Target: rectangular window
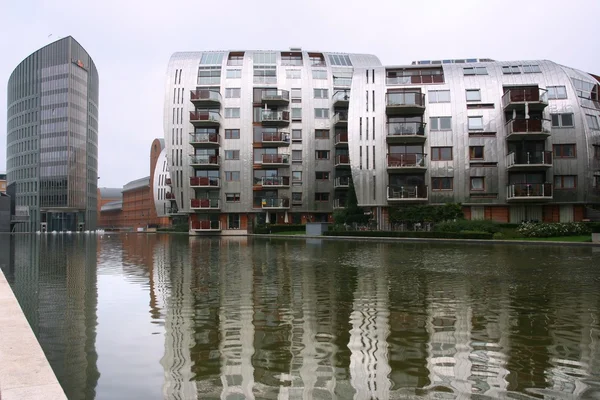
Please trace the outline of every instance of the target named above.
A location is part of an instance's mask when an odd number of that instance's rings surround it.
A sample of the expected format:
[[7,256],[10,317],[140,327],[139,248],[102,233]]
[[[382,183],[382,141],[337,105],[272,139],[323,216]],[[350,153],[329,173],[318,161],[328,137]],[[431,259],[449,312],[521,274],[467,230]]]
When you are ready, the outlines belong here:
[[590,129],[597,130],[599,130],[600,128],[597,117],[594,115],[592,115],[586,114],[586,120]]
[[316,192],[315,195],[315,201],[318,202],[328,202],[330,193],[328,192]]
[[330,54],[328,55],[330,62],[331,65],[342,66],[352,66],[352,64],[350,60],[349,55],[343,54]]
[[554,158],[575,158],[576,156],[576,149],[575,144],[554,144],[553,146],[553,150]]
[[433,131],[451,130],[452,126],[451,119],[451,117],[431,117],[430,120],[430,130]]
[[593,154],[594,159],[600,160],[600,145],[593,145],[594,155]]
[[453,190],[453,178],[451,177],[433,177],[435,178],[431,178],[431,181],[432,191]]
[[292,120],[301,120],[302,118],[302,108],[296,107],[292,108],[291,109],[291,116]]
[[253,54],[253,58],[254,64],[276,64],[276,53],[274,52],[254,52]]
[[327,108],[315,108],[315,118],[321,119],[325,119],[329,118],[329,109]]
[[238,129],[226,129],[225,132],[225,139],[239,139],[240,137],[240,130]]
[[577,185],[577,176],[573,175],[555,175],[554,178],[554,183],[555,189],[575,189]]
[[298,205],[298,204],[302,204],[302,192],[292,192],[292,203]]
[[281,53],[281,64],[285,66],[300,66],[303,64],[302,55],[301,53]]
[[302,150],[292,150],[292,162],[302,162]]
[[218,64],[218,65],[222,64],[223,56],[224,58],[224,53],[220,52],[204,52],[202,55],[201,59],[200,64]]
[[240,202],[240,193],[226,193],[226,202]]
[[530,64],[528,65],[522,65],[521,68],[522,66],[523,73],[541,73],[541,71],[539,67],[539,65]]
[[448,90],[440,90],[438,91],[429,91],[428,93],[429,99],[429,103],[445,103],[450,102],[450,91]]
[[469,117],[468,118],[468,129],[471,130],[483,130],[483,117],[479,116],[471,116]]
[[225,177],[226,181],[231,182],[239,182],[240,180],[240,171],[225,171]]
[[238,150],[225,150],[225,159],[228,160],[239,160],[240,155],[240,151]]
[[240,118],[240,108],[225,108],[225,118]]
[[316,171],[315,174],[316,175],[315,178],[317,180],[329,180],[330,174],[330,172],[328,171]]
[[452,160],[452,147],[431,147],[431,160],[434,161],[448,161]]
[[286,72],[286,78],[289,79],[301,79],[301,70],[295,69],[287,69]]
[[229,79],[234,79],[241,78],[241,69],[227,69],[226,72],[226,78]]
[[466,67],[464,68],[463,69],[463,73],[465,76],[472,75],[488,75],[486,67]]
[[328,99],[328,89],[319,89],[315,88],[314,91],[314,98],[317,99]]
[[481,101],[481,94],[480,89],[467,89],[466,92],[466,100],[469,101]]
[[560,114],[551,114],[552,127],[558,128],[563,127],[572,127],[574,126],[573,121],[573,114],[571,113],[564,113]]
[[470,190],[473,191],[484,191],[485,189],[485,178],[483,177],[471,177],[470,180]]
[[292,182],[302,182],[302,171],[293,171],[292,174]]
[[567,98],[566,87],[564,86],[549,86],[548,88],[547,86],[548,94],[548,99],[565,99]]
[[233,53],[233,52],[229,54],[229,55],[227,63],[228,66],[242,66],[243,64],[244,57],[244,53]]
[[484,158],[484,146],[470,146],[469,149],[469,156],[470,160],[483,160]]
[[225,91],[225,97],[228,98],[240,98],[241,93],[241,89],[239,88],[226,88]]
[[267,83],[265,84],[272,83],[277,83],[276,66],[272,65],[258,65],[254,65],[253,73],[254,79],[253,78],[254,83],[262,83],[260,84]]
[[520,74],[521,72],[519,66],[503,66],[502,69],[503,74]]
[[318,139],[329,139],[329,130],[323,129],[318,129],[316,130],[315,131],[315,138]]
[[291,96],[292,100],[297,99],[301,99],[301,97],[302,89],[298,88],[292,88],[291,91]]
[[230,214],[228,214],[228,229],[240,229],[240,214],[234,213]]
[[327,71],[325,70],[321,70],[316,69],[312,70],[312,78],[315,79],[327,79]]
[[199,67],[198,72],[198,78],[197,83],[200,85],[216,85],[220,83],[221,71],[221,67],[214,66],[210,67]]
[[301,141],[302,139],[302,130],[300,129],[292,129],[292,141]]
[[330,151],[328,150],[316,150],[315,155],[315,159],[318,160],[328,160],[330,157]]

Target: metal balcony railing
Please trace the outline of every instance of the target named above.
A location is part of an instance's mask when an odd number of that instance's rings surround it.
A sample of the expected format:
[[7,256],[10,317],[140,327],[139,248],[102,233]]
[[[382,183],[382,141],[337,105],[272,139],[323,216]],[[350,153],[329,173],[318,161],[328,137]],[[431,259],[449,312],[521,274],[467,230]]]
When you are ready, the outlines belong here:
[[290,184],[290,178],[287,176],[273,176],[271,177],[262,177],[260,181],[260,185],[263,186],[289,186]]
[[198,110],[196,111],[190,111],[189,119],[191,123],[207,123],[220,124],[221,120],[221,116],[218,111],[210,110],[206,110],[202,111]]
[[348,133],[346,132],[342,133],[338,133],[335,135],[334,142],[335,145],[343,144],[347,144],[348,142]]
[[193,221],[192,224],[192,230],[201,231],[220,231],[221,229],[221,225],[220,221],[216,221],[205,220],[201,221]]
[[547,106],[548,102],[547,90],[540,88],[513,88],[507,90],[502,97],[502,104],[504,108],[513,105],[521,105],[526,103],[532,106],[538,105]]
[[264,164],[289,164],[289,155],[287,154],[263,154],[261,160],[263,165]]
[[334,181],[334,187],[337,188],[345,188],[350,186],[351,178],[352,177],[347,176],[344,176],[340,177],[336,177]]
[[220,157],[216,155],[190,155],[190,164],[193,165],[203,165],[216,166],[220,165]]
[[278,209],[289,208],[290,206],[290,200],[287,198],[263,198],[261,201],[261,208],[264,209]]
[[288,132],[282,131],[273,132],[271,131],[263,131],[261,137],[262,142],[267,144],[272,143],[289,143],[290,141],[290,136]]
[[219,178],[207,177],[190,177],[190,186],[193,187],[209,187],[216,188],[220,187],[220,180]]
[[204,101],[208,102],[221,103],[222,101],[222,97],[219,91],[215,90],[207,89],[198,89],[194,90],[191,90],[190,94],[190,98],[192,102],[204,102]]
[[402,168],[425,167],[425,159],[427,154],[421,153],[387,153],[387,164],[388,168]]
[[261,95],[261,100],[264,102],[268,102],[272,101],[277,102],[289,102],[290,97],[290,93],[286,90],[276,89],[263,89]]
[[348,120],[348,113],[344,112],[339,112],[333,115],[332,122],[333,125],[340,124],[347,124]]
[[387,135],[392,137],[397,136],[421,136],[425,137],[425,130],[426,124],[419,122],[392,122],[387,124],[388,126],[388,131]]
[[544,198],[551,199],[553,194],[552,193],[552,183],[539,183],[533,184],[525,183],[521,183],[519,184],[513,184],[507,186],[507,199],[529,199]]
[[539,165],[551,166],[553,162],[552,151],[537,151],[535,152],[520,152],[518,153],[512,152],[507,155],[507,167],[516,166]]
[[547,136],[551,134],[551,121],[544,119],[514,119],[508,121],[506,125],[508,129],[508,136],[520,137],[527,135],[539,134]]
[[217,199],[209,199],[203,198],[205,199],[191,199],[190,202],[190,208],[193,209],[220,209],[220,201]]
[[425,94],[417,92],[401,92],[399,93],[386,93],[386,102],[387,106],[399,106],[397,107],[408,106],[412,107],[417,106],[425,107]]
[[190,144],[194,145],[195,144],[212,144],[219,145],[220,141],[220,135],[216,133],[190,133]]
[[341,165],[350,165],[349,155],[336,155],[335,158],[335,164],[336,166]]
[[413,186],[409,185],[403,186],[388,186],[387,191],[387,197],[389,201],[400,200],[415,200],[413,199],[427,200],[428,196],[428,189],[426,185],[417,185]]
[[263,118],[261,118],[263,122],[289,122],[290,118],[289,115],[289,111],[277,111],[263,110],[261,116]]

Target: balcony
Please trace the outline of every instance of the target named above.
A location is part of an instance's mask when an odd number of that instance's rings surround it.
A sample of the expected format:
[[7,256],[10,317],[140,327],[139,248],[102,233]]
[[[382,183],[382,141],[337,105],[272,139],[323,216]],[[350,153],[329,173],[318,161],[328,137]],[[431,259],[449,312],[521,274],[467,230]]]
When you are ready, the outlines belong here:
[[391,116],[396,115],[400,115],[423,114],[425,110],[425,94],[417,92],[402,92],[398,93],[386,93],[386,114]]
[[222,102],[222,97],[219,91],[215,90],[205,89],[198,89],[190,91],[190,101],[196,105],[210,107],[219,106]]
[[334,115],[332,119],[332,125],[335,126],[347,126],[348,122],[348,113],[344,112],[339,112],[335,114]]
[[334,163],[335,167],[350,167],[350,164],[349,155],[336,155],[335,158]]
[[507,139],[512,140],[533,139],[544,140],[551,135],[551,121],[543,119],[515,119],[507,122],[506,126],[507,128]]
[[290,186],[290,178],[287,176],[274,176],[270,177],[262,177],[260,181],[260,185],[264,187],[277,188],[285,188]]
[[350,94],[350,90],[339,90],[334,93],[334,94],[332,98],[333,104],[333,106],[337,108],[338,107],[347,108],[349,105]]
[[198,148],[198,147],[211,148],[218,147],[220,144],[220,135],[216,133],[191,133],[189,142],[193,147]]
[[179,211],[177,207],[170,207],[168,208],[167,209],[167,214],[175,214],[179,213]]
[[166,178],[165,181],[165,185],[166,185],[170,186],[172,183],[172,182],[171,178]]
[[553,162],[552,151],[539,151],[537,152],[522,152],[518,153],[512,152],[507,155],[506,159],[507,165],[507,169],[511,171],[522,171],[545,170],[551,167]]
[[428,200],[428,190],[427,186],[423,185],[419,185],[415,186],[388,186],[387,191],[387,201],[390,203],[401,203],[420,202],[424,202]]
[[507,201],[543,201],[552,200],[553,196],[552,187],[552,183],[524,184],[513,184],[507,186]]
[[221,116],[219,112],[210,110],[206,110],[202,111],[190,111],[189,118],[191,123],[195,126],[203,127],[204,126],[219,126],[221,122]]
[[548,106],[547,90],[535,87],[527,87],[525,88],[514,88],[506,90],[502,98],[502,105],[505,110],[524,109],[526,104],[530,110],[541,110]]
[[209,199],[203,198],[205,199],[190,199],[190,210],[201,210],[205,211],[214,210],[220,210],[220,200],[216,199]]
[[175,200],[175,196],[174,193],[170,192],[166,192],[165,195],[165,199],[170,200]]
[[263,166],[270,167],[285,167],[289,166],[289,154],[263,154],[260,162]]
[[335,198],[333,202],[333,208],[336,209],[344,209],[346,206],[346,199],[339,198]]
[[278,106],[281,105],[289,105],[290,95],[289,91],[285,90],[269,89],[263,89],[261,95],[261,100],[262,104]]
[[266,126],[285,126],[289,125],[290,119],[290,113],[287,111],[279,111],[263,110],[261,116],[262,124]]
[[336,146],[343,147],[347,147],[348,143],[348,133],[346,132],[342,133],[337,133],[334,138],[334,145]]
[[220,221],[201,220],[203,221],[192,221],[192,225],[191,230],[197,232],[216,232],[221,231],[221,225]]
[[263,131],[261,135],[261,142],[264,147],[272,147],[289,146],[290,142],[290,135],[288,132],[284,131],[270,132],[272,131]]
[[282,210],[290,208],[290,200],[287,198],[263,198],[261,201],[261,208],[265,210]]
[[197,168],[219,168],[220,164],[220,157],[216,155],[190,155],[190,166]]
[[426,139],[425,130],[426,124],[419,122],[394,122],[386,124],[388,128],[387,133],[387,143],[423,143]]
[[426,154],[422,153],[387,153],[387,166],[388,172],[399,172],[411,172],[424,171],[426,168],[425,157],[426,159]]
[[339,189],[345,188],[349,188],[350,184],[351,178],[350,176],[344,176],[340,177],[336,177],[334,181],[334,188]]
[[194,188],[211,189],[220,189],[220,179],[211,177],[190,177],[190,187]]

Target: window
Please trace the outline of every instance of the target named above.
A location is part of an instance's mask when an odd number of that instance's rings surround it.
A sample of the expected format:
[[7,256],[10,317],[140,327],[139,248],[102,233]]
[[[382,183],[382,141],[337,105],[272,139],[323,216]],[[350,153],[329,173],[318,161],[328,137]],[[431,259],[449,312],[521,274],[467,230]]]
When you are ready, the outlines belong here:
[[485,189],[485,178],[483,177],[471,177],[470,180],[470,190],[473,191],[484,191]]
[[439,177],[437,178],[432,178],[431,181],[432,187],[432,191],[451,190],[453,189],[453,178],[451,177]]
[[227,69],[226,72],[226,78],[229,79],[241,78],[241,69]]
[[314,91],[314,98],[317,99],[328,99],[328,89],[319,89],[315,88]]
[[472,75],[488,75],[486,67],[466,67],[464,68],[463,69],[463,73],[465,76]]
[[586,120],[590,129],[597,130],[599,130],[600,128],[597,117],[593,115],[586,114]]
[[313,66],[323,66],[325,65],[325,61],[323,55],[319,53],[308,53],[309,57],[310,65]]
[[199,67],[198,72],[198,79],[197,81],[199,85],[212,85],[219,84],[220,82],[221,71],[221,67]]
[[566,87],[564,86],[549,86],[548,88],[547,86],[548,94],[548,99],[565,99],[567,98]]
[[302,171],[293,171],[292,174],[292,182],[302,182]]
[[551,114],[552,127],[572,127],[574,126],[573,121],[573,114],[571,113],[564,113],[560,114]]
[[301,120],[302,118],[302,108],[296,107],[295,108],[291,108],[291,116],[292,120]]
[[233,52],[229,54],[229,55],[227,63],[228,66],[242,66],[243,64],[244,57],[244,53],[233,53]]
[[292,192],[292,203],[295,204],[301,204],[302,202],[302,192]]
[[441,90],[439,91],[429,91],[428,93],[429,99],[429,103],[445,103],[450,102],[450,91],[448,90]]
[[225,108],[225,118],[240,118],[240,108]]
[[225,91],[225,97],[228,98],[240,98],[241,90],[240,88],[226,88]]
[[523,73],[541,73],[541,71],[539,67],[539,65],[522,65],[521,68],[522,66]]
[[[230,214],[228,214],[228,229],[240,229],[240,214],[234,213]],[[238,195],[238,202],[239,200],[239,193]]]
[[225,139],[239,139],[240,137],[240,130],[238,129],[226,129],[225,132]]
[[325,70],[312,70],[312,78],[315,79],[327,79],[327,71]]
[[240,152],[239,150],[225,150],[225,159],[228,160],[239,160]]
[[226,202],[240,202],[240,193],[226,193]]
[[328,54],[329,60],[331,65],[342,66],[352,66],[349,56],[345,54],[341,55],[330,54],[329,56]]
[[315,138],[318,139],[329,139],[329,130],[323,129],[318,129],[316,130],[315,131]]
[[276,70],[276,66],[266,65],[254,65],[254,83],[277,83]]
[[291,98],[294,99],[301,99],[302,96],[301,95],[302,90],[299,88],[294,88],[292,89],[291,90]]
[[220,52],[205,52],[204,54],[203,52],[201,59],[200,64],[218,64],[218,65],[222,64],[224,53]]
[[301,70],[293,69],[287,69],[286,72],[286,78],[289,79],[301,79]]
[[327,192],[316,192],[315,195],[315,201],[318,202],[328,202],[329,200],[329,195],[331,195]]
[[577,176],[573,175],[555,175],[554,178],[554,188],[557,189],[574,189],[576,188]]
[[329,118],[329,109],[327,108],[315,108],[315,118]]
[[316,180],[329,180],[330,174],[330,172],[326,171],[317,171],[315,172],[316,176]]
[[593,145],[593,157],[598,160],[600,160],[600,145]]
[[596,189],[600,189],[600,175],[594,175],[594,186]]
[[469,149],[469,158],[472,160],[480,160],[484,159],[484,146],[470,146]]
[[554,158],[575,158],[576,156],[576,149],[575,144],[554,144],[553,147]]
[[338,87],[339,86],[351,86],[352,80],[352,73],[350,73],[336,72],[333,76],[333,82],[334,86]]
[[282,53],[281,56],[281,64],[287,66],[299,66],[303,65],[302,54],[300,53]]
[[481,96],[480,89],[467,89],[466,92],[466,100],[469,101],[481,101]]
[[316,160],[328,160],[330,157],[330,151],[328,150],[316,150],[315,155]]
[[432,155],[431,156],[431,160],[434,161],[448,161],[452,160],[452,147],[432,147],[431,150]]
[[452,125],[451,122],[451,117],[431,117],[430,120],[430,130],[435,131],[447,130],[451,130]]
[[302,162],[302,150],[292,150],[292,162]]
[[239,182],[240,180],[240,171],[225,171],[225,177],[226,181],[231,182]]
[[502,69],[503,74],[520,74],[521,72],[519,66],[503,66]]
[[483,117],[479,116],[474,116],[472,117],[468,117],[468,129],[471,130],[483,130]]
[[300,129],[292,129],[292,141],[301,141],[302,139],[302,130]]
[[274,52],[254,52],[253,56],[254,64],[275,64],[276,62],[276,53]]

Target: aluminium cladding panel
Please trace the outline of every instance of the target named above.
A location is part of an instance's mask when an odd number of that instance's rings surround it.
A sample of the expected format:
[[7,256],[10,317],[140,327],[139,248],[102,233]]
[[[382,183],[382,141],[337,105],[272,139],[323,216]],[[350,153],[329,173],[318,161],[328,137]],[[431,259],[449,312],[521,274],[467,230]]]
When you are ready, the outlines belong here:
[[167,216],[171,201],[165,198],[165,194],[171,191],[171,187],[166,184],[166,179],[170,177],[168,166],[168,161],[166,155],[166,148],[163,148],[156,162],[155,170],[152,184],[153,190],[152,196],[153,195],[156,212],[158,217],[163,217]]

